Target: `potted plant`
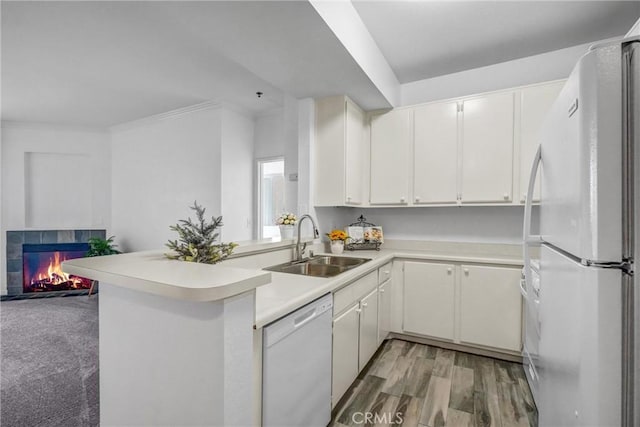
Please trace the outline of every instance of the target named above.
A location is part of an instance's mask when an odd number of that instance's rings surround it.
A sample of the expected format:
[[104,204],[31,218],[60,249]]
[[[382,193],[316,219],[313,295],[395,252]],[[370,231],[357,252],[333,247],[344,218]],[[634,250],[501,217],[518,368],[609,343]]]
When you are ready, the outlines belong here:
[[297,222],[297,218],[295,214],[288,212],[284,212],[286,213],[281,214],[276,221],[276,224],[279,225],[281,237],[282,240],[289,239],[293,239],[294,227]]
[[337,229],[333,229],[330,233],[325,233],[329,238],[331,245],[331,252],[334,254],[339,254],[343,253],[344,249],[344,243],[349,237],[345,231]]
[[219,228],[223,226],[222,217],[212,217],[210,223],[205,220],[204,215],[206,209],[195,202],[190,208],[196,212],[196,222],[193,222],[190,217],[186,220],[180,220],[178,224],[169,227],[179,234],[179,240],[169,240],[166,246],[174,252],[165,255],[170,259],[192,262],[214,264],[222,261],[232,253],[234,248],[238,246],[236,243],[214,243],[220,234],[215,231]]
[[[112,236],[107,239],[102,238],[98,237],[92,237],[88,239],[89,250],[86,254],[86,257],[91,257],[121,254],[121,252],[117,249],[117,245],[113,241],[115,237]],[[90,290],[89,288],[88,297],[92,294],[94,289],[98,282],[97,280],[92,280]]]
[[88,239],[89,249],[86,255],[88,257],[102,256],[106,255],[121,254],[121,252],[116,249],[117,245],[113,243],[114,236],[112,236],[107,239],[105,239],[98,237],[92,237]]

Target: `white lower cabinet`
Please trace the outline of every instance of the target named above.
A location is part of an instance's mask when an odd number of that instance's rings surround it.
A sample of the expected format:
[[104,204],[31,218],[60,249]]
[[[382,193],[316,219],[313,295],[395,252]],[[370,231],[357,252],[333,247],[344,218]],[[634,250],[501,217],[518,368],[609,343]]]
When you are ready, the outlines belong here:
[[332,380],[332,407],[334,407],[351,384],[373,355],[378,347],[378,293],[377,270],[335,293],[334,298],[334,309],[337,313],[333,321],[333,338],[332,361],[333,365]]
[[522,309],[522,301],[519,289],[520,269],[500,266],[452,264],[405,261],[404,266],[404,298],[403,331],[409,333],[471,345],[518,353],[521,349]]
[[359,357],[359,370],[362,370],[375,352],[378,346],[378,289],[376,288],[360,301],[360,332],[359,336],[360,340]]
[[378,287],[378,299],[379,303],[378,312],[378,345],[380,345],[387,336],[391,330],[392,302],[392,283],[391,279],[388,279]]
[[332,363],[333,367],[332,376],[332,408],[336,405],[339,400],[359,374],[358,362],[360,304],[358,302],[351,307],[345,312],[333,320],[333,350]]
[[404,265],[404,331],[449,340],[454,340],[454,320],[455,282],[454,265],[422,262],[411,262],[407,261]]
[[468,265],[462,265],[461,289],[460,294],[460,341],[464,343],[476,344],[515,351],[521,351],[522,307],[521,293],[518,285],[521,273],[519,269],[501,267]]

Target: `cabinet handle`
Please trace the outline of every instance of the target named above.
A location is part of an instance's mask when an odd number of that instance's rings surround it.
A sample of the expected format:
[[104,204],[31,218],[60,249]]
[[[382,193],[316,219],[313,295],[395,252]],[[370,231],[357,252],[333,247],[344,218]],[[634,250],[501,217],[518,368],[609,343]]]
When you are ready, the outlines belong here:
[[453,273],[452,272],[452,268],[447,268],[448,275],[449,274]]
[[509,194],[505,192],[503,196],[505,200],[508,200],[509,196]]
[[358,308],[354,310],[356,311],[354,312],[360,313],[363,311],[359,308]]
[[464,272],[466,275],[469,275],[469,270],[470,269],[466,268],[465,267]]
[[347,196],[347,201],[351,201],[351,197],[349,196]]
[[386,291],[383,289],[379,289],[379,293],[383,293]]
[[361,304],[363,308],[367,307],[368,305],[368,303],[364,303],[364,302]]
[[384,273],[383,274],[387,275],[391,272],[387,270],[382,272]]
[[418,196],[415,197],[415,202],[419,202],[420,201],[420,197]]
[[403,204],[405,201],[406,200],[404,196],[400,198],[400,200]]

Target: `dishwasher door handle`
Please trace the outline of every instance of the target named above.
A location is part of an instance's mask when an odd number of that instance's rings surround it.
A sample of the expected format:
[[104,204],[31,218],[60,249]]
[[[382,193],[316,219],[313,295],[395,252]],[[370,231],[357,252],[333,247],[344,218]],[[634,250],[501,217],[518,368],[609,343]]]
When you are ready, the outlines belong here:
[[308,322],[316,317],[317,311],[317,307],[314,307],[305,313],[299,316],[294,319],[294,328],[298,328],[302,326]]

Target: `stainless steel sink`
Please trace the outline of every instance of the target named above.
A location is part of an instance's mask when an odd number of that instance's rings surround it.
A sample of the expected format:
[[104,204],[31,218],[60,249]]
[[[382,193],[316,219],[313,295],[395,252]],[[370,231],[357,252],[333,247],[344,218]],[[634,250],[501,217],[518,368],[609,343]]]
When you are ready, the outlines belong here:
[[270,271],[319,277],[332,277],[356,267],[371,260],[367,258],[359,258],[330,256],[317,256],[301,261],[294,261],[265,268],[263,269]]
[[315,264],[334,265],[344,267],[354,267],[362,264],[371,260],[367,258],[361,258],[338,256],[317,256],[310,259],[309,262]]

